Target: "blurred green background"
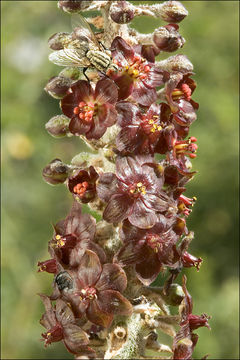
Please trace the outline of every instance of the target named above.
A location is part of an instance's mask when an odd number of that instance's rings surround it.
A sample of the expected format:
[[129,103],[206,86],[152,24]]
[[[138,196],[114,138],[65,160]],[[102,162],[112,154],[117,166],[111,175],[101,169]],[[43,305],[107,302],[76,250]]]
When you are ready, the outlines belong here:
[[[51,276],[45,273],[36,274],[36,261],[48,259],[47,243],[52,233],[51,224],[67,214],[71,200],[65,187],[51,187],[42,181],[41,170],[52,158],[58,157],[67,162],[85,147],[77,138],[55,140],[46,133],[43,125],[54,115],[60,113],[58,101],[48,97],[42,89],[51,76],[56,75],[61,69],[47,61],[48,52],[47,40],[54,32],[70,30],[70,17],[58,10],[55,1],[2,1],[2,166],[2,196],[3,202],[2,221],[2,359],[72,359],[71,355],[66,352],[62,344],[55,344],[45,349],[39,339],[43,328],[38,324],[43,308],[36,293],[51,291]],[[183,1],[190,14],[180,25],[180,33],[186,38],[186,43],[179,53],[185,53],[194,64],[198,86],[193,98],[200,103],[197,122],[192,125],[191,135],[198,137],[199,151],[193,165],[199,172],[189,186],[186,194],[190,196],[196,195],[198,200],[187,222],[196,235],[190,249],[193,254],[203,257],[204,261],[199,273],[194,269],[188,269],[188,287],[194,299],[194,314],[205,312],[212,316],[210,333],[205,327],[197,331],[200,336],[199,342],[194,354],[196,359],[210,353],[209,359],[238,359],[238,175],[238,15],[239,3],[235,1]],[[143,17],[134,20],[133,25],[148,32],[164,23]]]

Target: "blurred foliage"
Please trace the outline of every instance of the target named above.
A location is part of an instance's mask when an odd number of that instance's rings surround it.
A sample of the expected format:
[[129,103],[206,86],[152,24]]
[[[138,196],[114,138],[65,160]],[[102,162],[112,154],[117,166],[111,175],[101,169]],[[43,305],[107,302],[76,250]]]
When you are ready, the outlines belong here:
[[[59,73],[59,68],[48,62],[47,38],[55,32],[71,30],[69,16],[57,10],[56,1],[2,1],[2,149],[2,188],[3,208],[2,253],[2,359],[72,359],[61,344],[55,344],[45,349],[39,339],[43,328],[38,324],[43,308],[36,294],[40,292],[50,292],[51,275],[45,274],[36,274],[36,261],[47,259],[47,243],[52,233],[51,223],[66,215],[70,206],[70,197],[65,188],[58,186],[54,188],[41,181],[41,170],[52,158],[59,157],[65,162],[70,162],[71,158],[86,147],[76,138],[57,140],[50,137],[43,127],[50,117],[60,113],[57,101],[47,96],[42,89],[49,78]],[[196,237],[191,246],[191,252],[205,259],[199,274],[193,268],[187,271],[189,288],[194,300],[194,314],[205,312],[212,315],[211,332],[204,328],[197,331],[200,337],[194,358],[200,358],[209,352],[211,359],[238,359],[238,280],[237,276],[238,232],[238,88],[238,1],[183,1],[190,14],[180,25],[180,32],[187,41],[180,53],[186,54],[194,64],[198,86],[193,98],[200,103],[197,122],[192,125],[191,134],[198,137],[199,150],[197,159],[193,160],[193,167],[199,171],[195,178],[188,186],[187,195],[196,195],[198,200],[188,221],[189,228],[195,231]],[[164,24],[159,20],[142,17],[134,20],[132,25],[147,32]]]

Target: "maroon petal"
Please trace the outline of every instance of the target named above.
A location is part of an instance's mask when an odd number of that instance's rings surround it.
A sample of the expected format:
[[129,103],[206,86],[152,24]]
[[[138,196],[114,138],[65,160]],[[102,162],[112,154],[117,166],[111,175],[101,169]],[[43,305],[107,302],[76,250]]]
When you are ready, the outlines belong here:
[[111,223],[118,223],[128,217],[129,211],[132,204],[132,200],[128,195],[120,194],[116,194],[111,197],[104,211],[103,215],[103,219]]
[[114,104],[117,102],[118,98],[118,91],[117,87],[113,81],[109,79],[103,78],[97,82],[95,90],[95,99],[97,103],[102,104],[111,103],[109,104]]
[[162,85],[168,80],[169,76],[168,72],[162,71],[153,66],[150,71],[149,74],[148,78],[145,80],[143,80],[144,84],[148,87],[155,88]]
[[80,118],[76,116],[73,116],[69,124],[69,129],[72,134],[77,135],[84,135],[91,129],[92,123],[93,122],[86,122],[82,120],[78,119]]
[[88,318],[92,323],[97,325],[102,326],[105,328],[109,327],[111,325],[113,318],[113,314],[106,312],[100,308],[99,304],[97,300],[93,300],[90,304],[86,312],[86,314]]
[[197,116],[193,107],[191,103],[183,99],[182,98],[179,102],[178,100],[179,111],[175,113],[174,114],[173,116],[175,121],[180,125],[183,126],[189,126],[196,120]]
[[43,294],[39,294],[40,297],[43,303],[45,308],[45,312],[42,317],[40,321],[41,325],[42,325],[48,330],[55,326],[56,324],[56,318],[55,313],[52,307],[49,297]]
[[82,346],[89,344],[88,336],[80,327],[74,324],[69,324],[68,326],[64,327],[64,342],[66,345],[69,351],[75,354],[78,354],[80,350],[81,352]]
[[171,200],[163,193],[158,196],[154,194],[150,194],[148,193],[144,196],[143,201],[145,205],[145,206],[153,211],[153,210],[162,212],[168,209],[170,205],[169,201]]
[[111,196],[117,191],[117,179],[115,174],[108,172],[110,173],[105,173],[101,175],[98,181],[97,186],[97,193],[99,197],[102,201],[107,202],[109,201]]
[[72,323],[75,321],[75,318],[73,313],[69,306],[68,307],[67,303],[60,299],[57,299],[56,302],[56,316],[57,320],[62,326],[66,326],[67,324]]
[[76,99],[80,101],[83,100],[88,100],[92,95],[93,97],[93,91],[89,81],[84,80],[80,80],[76,82],[71,86],[71,88],[73,93]]
[[161,269],[161,264],[158,259],[157,255],[153,252],[153,250],[146,246],[145,249],[145,260],[135,266],[137,276],[142,283],[146,286],[150,284],[155,280],[159,273]]
[[93,242],[89,242],[88,249],[94,252],[98,255],[99,259],[101,262],[102,263],[106,262],[106,255],[104,251],[101,246]]
[[97,281],[101,273],[102,269],[102,267],[99,259],[97,255],[93,252],[89,250],[86,250],[86,251],[83,257],[82,256],[80,267],[79,265],[77,276],[78,276],[78,280],[82,285],[82,287],[90,286],[94,285]]
[[85,241],[81,241],[74,249],[73,248],[70,254],[69,265],[73,267],[75,267],[81,264],[81,261],[82,257],[87,249],[92,251],[97,254],[101,263],[107,262],[106,261],[106,256],[104,250],[97,244],[93,242],[88,240],[83,240]]
[[98,110],[97,116],[95,116],[94,121],[98,120],[98,122],[106,127],[112,126],[116,121],[117,119],[117,112],[115,108],[112,104],[103,104]]
[[151,210],[145,206],[144,202],[140,199],[138,199],[134,204],[131,210],[131,214],[128,217],[129,222],[133,225],[142,229],[146,229],[150,228],[156,224],[157,220],[157,216],[153,210]]
[[121,101],[123,102],[119,102],[116,104],[116,108],[118,115],[118,125],[122,127],[124,127],[128,125],[135,124],[136,122],[136,117],[141,115],[141,113],[138,107],[135,105],[129,102]]
[[120,229],[120,238],[123,242],[128,243],[131,241],[135,241],[139,240],[143,238],[146,232],[146,230],[142,229],[140,229],[134,226],[127,220],[126,219],[123,223],[121,228]]
[[131,154],[132,153],[134,153],[141,143],[140,142],[140,138],[138,128],[137,126],[130,126],[132,127],[127,127],[123,128],[117,136],[116,141],[116,146],[118,150],[118,151]]
[[80,215],[74,216],[68,216],[66,220],[66,234],[73,234],[82,240],[93,240],[94,238],[95,233],[96,229],[96,221],[91,215],[87,214],[82,214],[79,216]]
[[[64,114],[65,115],[71,119],[74,113],[73,111],[74,109],[78,104],[76,99],[75,98],[74,94],[70,93],[71,94],[68,94],[62,99],[61,104],[61,108]],[[80,100],[79,101],[80,103]]]
[[132,306],[130,302],[117,291],[111,290],[107,290],[99,292],[97,301],[98,301],[99,308],[103,311],[113,314],[118,315],[123,315],[130,316],[132,312]]
[[134,83],[132,78],[126,74],[124,74],[119,76],[114,80],[116,85],[118,86],[118,99],[121,100],[127,99],[132,93],[133,89]]
[[147,88],[144,83],[140,80],[139,80],[134,83],[134,87],[131,95],[134,100],[138,103],[144,106],[149,106],[154,102],[155,102],[157,98],[157,94],[155,89],[151,88]]
[[141,164],[138,162],[136,156],[135,158],[128,156],[126,157],[118,157],[116,160],[116,173],[118,178],[124,182],[127,180],[131,182],[132,179],[134,182],[138,181],[138,177],[142,174],[142,171]]
[[119,51],[123,55],[125,59],[133,60],[134,55],[134,51],[132,47],[125,42],[120,36],[117,36],[113,41],[111,46],[112,52],[113,57],[115,57]]
[[122,247],[118,253],[115,256],[114,260],[122,266],[136,264],[142,261],[142,248],[144,245],[144,243],[139,243],[135,241],[131,241]]
[[97,140],[101,138],[106,131],[107,128],[104,123],[101,123],[98,116],[95,116],[94,119],[94,121],[91,128],[86,134],[86,138],[90,140],[93,139]]
[[103,266],[103,270],[99,279],[96,285],[96,288],[100,291],[106,290],[110,289],[122,292],[126,289],[127,283],[127,279],[126,275],[124,271],[119,265],[115,264],[106,264],[104,265]]

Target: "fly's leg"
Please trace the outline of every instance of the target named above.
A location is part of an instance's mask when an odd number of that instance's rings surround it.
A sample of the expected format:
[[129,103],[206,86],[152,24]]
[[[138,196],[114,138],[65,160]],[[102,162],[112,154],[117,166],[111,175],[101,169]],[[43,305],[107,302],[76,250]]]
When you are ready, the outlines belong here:
[[88,68],[89,67],[84,67],[83,70],[83,74],[87,80],[89,83],[90,81],[90,80],[86,74],[86,72]]

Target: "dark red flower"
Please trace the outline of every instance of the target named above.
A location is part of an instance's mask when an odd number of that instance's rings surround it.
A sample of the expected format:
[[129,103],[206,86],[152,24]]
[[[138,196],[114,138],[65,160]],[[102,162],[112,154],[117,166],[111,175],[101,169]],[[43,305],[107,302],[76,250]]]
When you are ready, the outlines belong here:
[[197,116],[195,111],[198,109],[199,105],[191,99],[192,94],[196,87],[196,83],[189,77],[191,73],[186,74],[178,73],[172,75],[166,84],[165,88],[166,90],[166,98],[172,111],[174,120],[181,126],[189,126],[195,121]]
[[196,197],[190,198],[187,197],[181,194],[178,198],[178,209],[180,214],[184,214],[185,216],[189,216],[192,211],[192,209],[191,209],[195,203],[197,199]]
[[198,271],[199,271],[202,261],[203,261],[202,258],[198,258],[192,255],[186,251],[182,254],[181,258],[182,262],[182,263],[184,267],[196,267]]
[[175,203],[166,194],[162,189],[164,181],[163,176],[157,175],[154,169],[155,165],[151,156],[144,155],[140,155],[133,157],[118,157],[116,161],[116,175],[112,173],[105,173],[100,176],[97,186],[97,190],[99,198],[108,204],[103,212],[103,219],[111,223],[118,223],[128,218],[131,224],[144,229],[153,227],[158,220],[156,212],[163,212],[167,211],[169,207],[174,207]]
[[186,277],[184,274],[183,279],[183,283],[182,287],[185,295],[181,312],[181,316],[180,329],[176,335],[173,342],[173,347],[174,355],[173,359],[184,359],[188,360],[192,359],[192,354],[198,340],[198,336],[191,331],[204,326],[210,329],[208,321],[211,318],[204,314],[200,316],[194,315],[192,313],[193,306],[192,299],[186,288]]
[[118,264],[105,264],[102,266],[98,257],[95,253],[87,249],[82,258],[79,266],[77,270],[71,272],[74,283],[74,288],[70,291],[64,291],[62,294],[63,298],[70,302],[73,310],[77,317],[82,317],[84,313],[92,323],[98,325],[105,327],[109,327],[111,325],[114,315],[130,315],[132,311],[132,307],[130,303],[122,294],[127,285],[127,279],[124,271]]
[[43,340],[45,342],[45,346],[49,345],[54,342],[63,341],[68,351],[74,354],[77,354],[83,350],[81,349],[89,343],[88,336],[77,324],[73,313],[67,303],[60,299],[56,299],[56,304],[53,308],[50,300],[48,296],[40,294],[42,300],[45,307],[45,312],[40,320],[40,324],[44,326],[47,330],[47,332],[42,334]]
[[45,271],[49,273],[54,273],[55,275],[58,271],[58,267],[56,259],[50,259],[42,262],[38,262],[39,269],[38,272],[42,272]]
[[117,117],[117,113],[114,106],[118,98],[117,86],[109,79],[103,78],[97,82],[95,90],[93,89],[88,81],[80,80],[76,82],[70,87],[70,92],[61,100],[61,107],[64,114],[71,119],[69,126],[69,130],[75,135],[84,135],[88,139],[99,139],[105,132],[107,128],[115,123]]
[[164,171],[165,184],[176,186],[174,185],[183,186],[196,174],[196,171],[190,171],[191,169],[190,162],[186,156],[181,157],[181,159],[176,160],[169,154],[168,153],[169,161],[169,165],[165,166]]
[[119,89],[119,100],[123,100],[127,98],[131,95],[136,102],[144,106],[149,106],[157,99],[156,87],[162,85],[168,78],[168,73],[156,68],[153,63],[149,62],[134,51],[135,50],[120,37],[116,37],[112,43],[112,54],[114,61],[118,66],[119,70],[117,73],[108,72],[107,75],[113,78]]
[[78,199],[83,203],[87,203],[91,201],[95,198],[96,194],[96,181],[99,176],[93,166],[91,166],[87,169],[83,169],[75,171],[72,176],[68,178],[68,186],[69,190],[73,193],[74,197]]
[[143,113],[140,111],[139,107],[129,102],[119,102],[116,107],[118,114],[118,125],[122,128],[116,139],[116,145],[118,150],[123,154],[153,154],[160,137],[162,129],[161,123],[166,121],[170,114],[170,110],[167,104],[161,103],[160,105],[154,104],[151,105],[147,112]]
[[130,224],[128,220],[124,221],[120,232],[120,236],[124,244],[115,257],[116,261],[123,266],[135,264],[136,273],[138,277],[143,284],[148,285],[155,280],[157,276],[162,269],[164,265],[173,265],[178,259],[178,254],[176,248],[176,244],[178,240],[178,237],[171,227],[175,219],[168,219],[162,215],[158,215],[158,222],[150,229],[140,229]]
[[84,254],[86,249],[90,249],[97,253],[103,263],[107,259],[103,250],[98,244],[94,243],[94,238],[96,230],[96,221],[91,215],[87,214],[82,214],[81,210],[81,206],[76,200],[73,205],[70,213],[65,219],[58,222],[54,227],[54,235],[52,239],[49,244],[49,248],[51,255],[57,259],[63,266],[68,265],[72,266],[77,266],[81,262],[81,258]]

